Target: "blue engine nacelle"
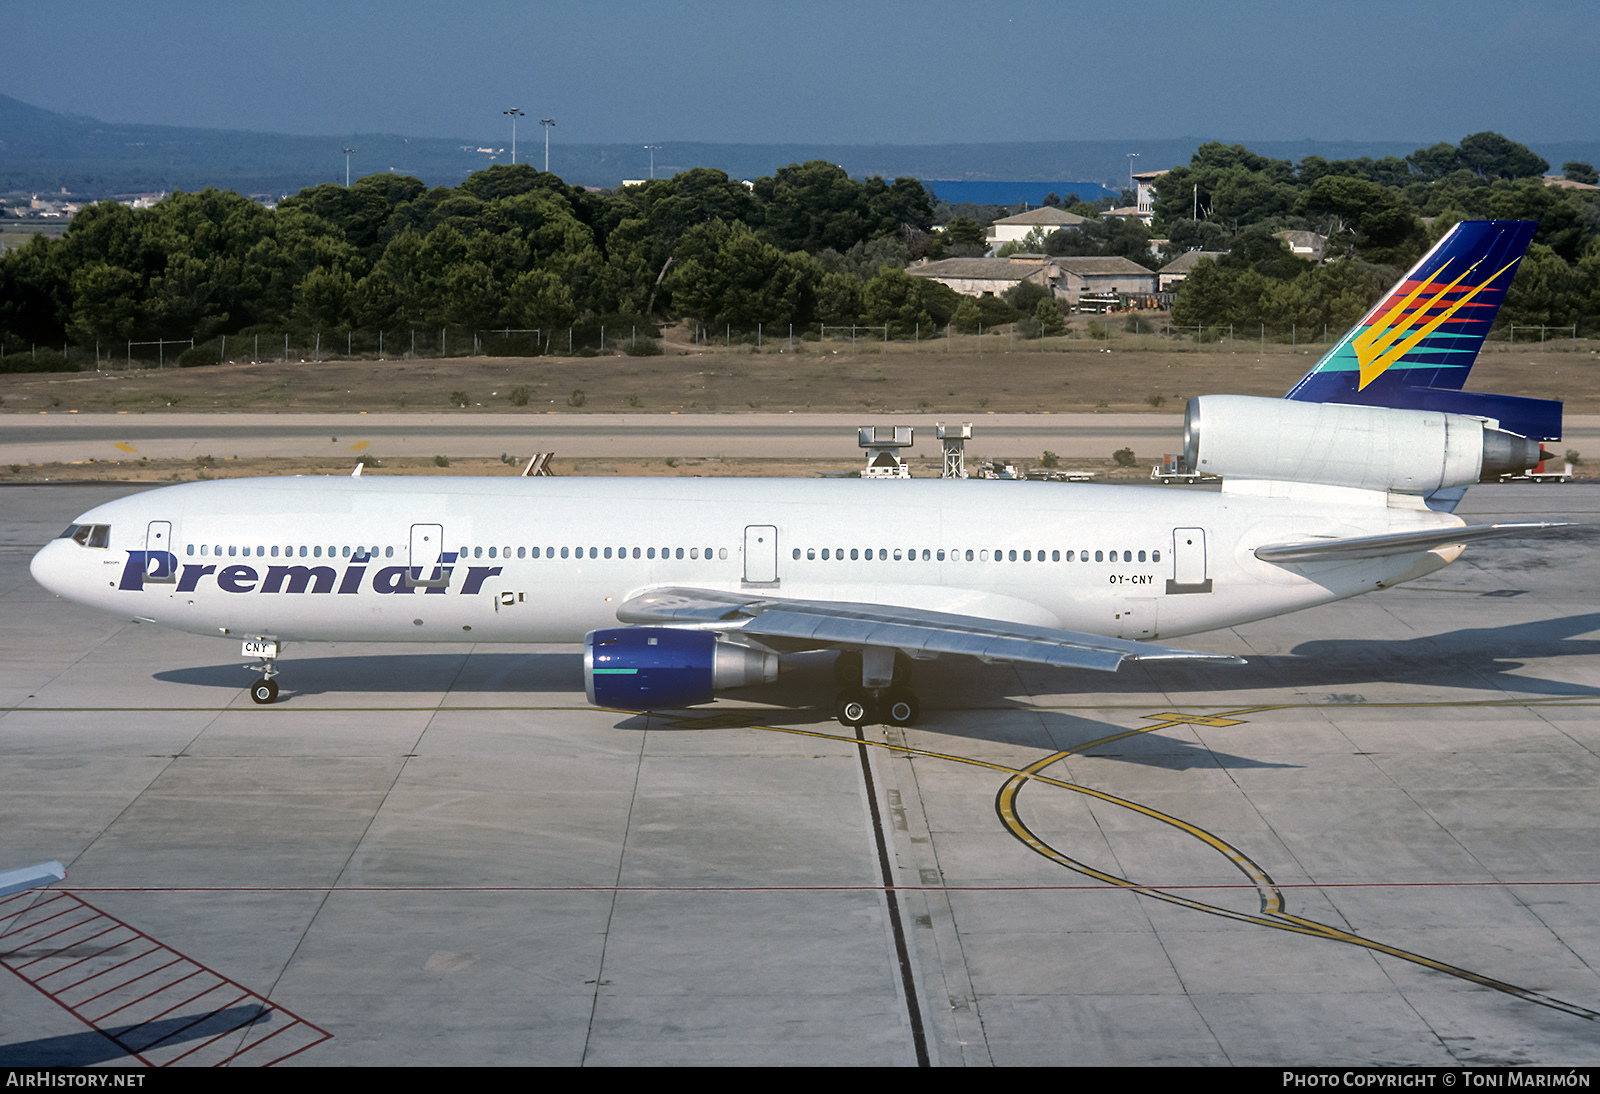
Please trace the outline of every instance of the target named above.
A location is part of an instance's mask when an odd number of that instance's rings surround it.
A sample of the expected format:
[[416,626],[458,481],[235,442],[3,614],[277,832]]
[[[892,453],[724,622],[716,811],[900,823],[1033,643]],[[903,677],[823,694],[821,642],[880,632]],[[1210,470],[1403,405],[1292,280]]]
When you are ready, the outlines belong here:
[[683,708],[711,701],[714,691],[775,681],[779,661],[775,655],[719,639],[714,632],[642,627],[599,630],[585,636],[584,673],[588,702],[601,706],[640,710]]

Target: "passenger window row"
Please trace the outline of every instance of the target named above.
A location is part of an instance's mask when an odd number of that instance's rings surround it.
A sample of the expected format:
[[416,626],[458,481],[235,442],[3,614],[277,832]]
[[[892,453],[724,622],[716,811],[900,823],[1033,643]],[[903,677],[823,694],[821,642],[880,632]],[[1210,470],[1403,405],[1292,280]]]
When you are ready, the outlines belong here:
[[199,544],[198,548],[192,543],[187,546],[188,556],[223,557],[225,552],[228,557],[289,557],[336,558],[341,557],[358,561],[368,561],[379,557],[394,558],[395,548],[391,546],[386,548],[360,546],[316,545],[285,546],[281,548],[275,544],[269,548],[263,545],[251,546]]
[[[1160,550],[1069,550],[997,549],[936,550],[924,549],[851,548],[848,552],[848,560],[913,561],[956,561],[1091,562],[1117,562],[1161,562]],[[792,559],[821,560],[846,560],[846,548],[805,548],[793,548]]]
[[[458,558],[504,558],[533,559],[579,558],[600,559],[707,559],[728,557],[727,548],[700,547],[678,548],[604,547],[470,547],[462,546]],[[188,556],[211,557],[258,557],[345,558],[357,561],[395,557],[395,547],[336,546],[306,545],[281,547],[198,544],[191,543],[186,548]],[[75,539],[90,546],[104,547],[109,526],[74,526],[61,537]],[[91,527],[99,531],[99,543],[90,532]]]
[[[937,561],[1110,562],[1161,562],[1161,550],[1095,550],[971,549],[840,548],[793,548],[792,559],[821,560]],[[461,547],[459,558],[513,558],[551,559],[675,559],[728,558],[727,548],[555,547]],[[318,545],[280,546],[198,545],[187,545],[188,556],[343,558],[359,561],[395,557],[395,547]],[[108,545],[109,525],[72,525],[61,535],[87,546],[103,548]]]
[[[727,559],[727,548],[697,547],[684,548],[628,547],[519,547],[514,548],[516,558],[549,559],[587,558],[592,559],[685,559]],[[470,547],[462,546],[459,557],[466,559],[469,555],[473,558],[508,559],[513,557],[513,547]]]

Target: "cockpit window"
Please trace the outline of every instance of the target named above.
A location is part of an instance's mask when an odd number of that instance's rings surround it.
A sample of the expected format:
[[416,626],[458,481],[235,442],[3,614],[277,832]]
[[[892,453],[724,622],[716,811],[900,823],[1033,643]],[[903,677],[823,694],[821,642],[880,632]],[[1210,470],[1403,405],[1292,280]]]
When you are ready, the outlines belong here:
[[70,538],[82,546],[100,549],[106,549],[109,545],[109,525],[83,525],[73,524],[68,526],[64,532],[57,538]]

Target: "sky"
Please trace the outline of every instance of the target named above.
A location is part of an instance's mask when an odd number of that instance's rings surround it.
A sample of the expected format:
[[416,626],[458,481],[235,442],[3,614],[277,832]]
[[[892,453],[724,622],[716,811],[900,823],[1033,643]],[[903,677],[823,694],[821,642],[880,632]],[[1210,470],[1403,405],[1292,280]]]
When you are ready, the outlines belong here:
[[332,136],[379,132],[505,142],[511,125],[502,110],[519,107],[518,145],[541,142],[539,118],[555,119],[551,141],[908,144],[1186,137],[1235,140],[1414,140],[1423,145],[1490,129],[1524,142],[1600,139],[1600,4],[1592,0],[1340,0],[1147,0],[1123,6],[1065,0],[822,0],[510,2],[216,0],[57,0],[11,12],[0,91],[39,107],[106,120]]

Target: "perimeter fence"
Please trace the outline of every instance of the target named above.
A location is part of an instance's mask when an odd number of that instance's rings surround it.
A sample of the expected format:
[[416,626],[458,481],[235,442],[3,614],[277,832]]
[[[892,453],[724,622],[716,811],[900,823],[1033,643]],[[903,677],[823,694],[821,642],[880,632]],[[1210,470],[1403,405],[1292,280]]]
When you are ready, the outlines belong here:
[[[1172,353],[1307,353],[1324,351],[1346,333],[1326,325],[1247,323],[1179,325],[1158,313],[1071,314],[1052,324],[1029,318],[994,325],[823,323],[708,324],[688,321],[669,326],[595,323],[536,328],[407,327],[377,330],[341,329],[300,333],[276,331],[198,338],[153,338],[79,344],[41,345],[0,340],[0,373],[81,371],[211,366],[277,362],[386,361],[482,357],[579,358],[720,352],[866,354],[973,354],[1156,351]],[[1489,335],[1485,352],[1597,352],[1600,342],[1573,325],[1559,326],[1500,323]]]

